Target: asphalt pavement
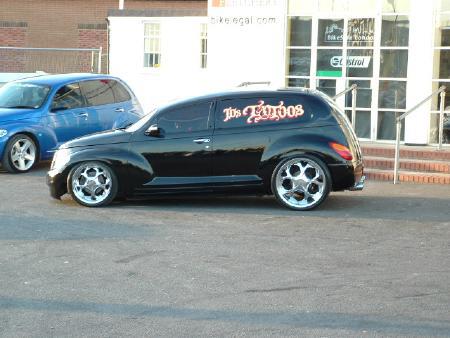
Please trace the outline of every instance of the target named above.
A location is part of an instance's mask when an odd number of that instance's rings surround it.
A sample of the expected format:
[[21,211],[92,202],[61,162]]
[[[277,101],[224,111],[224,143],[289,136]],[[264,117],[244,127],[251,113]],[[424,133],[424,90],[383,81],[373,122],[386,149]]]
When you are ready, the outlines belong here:
[[324,204],[316,210],[305,212],[291,211],[280,206],[273,197],[208,197],[157,199],[116,203],[109,207],[92,209],[79,206],[67,195],[60,201],[50,199],[44,177],[48,166],[42,165],[37,169],[21,176],[0,172],[0,337],[254,337],[282,336],[303,337],[450,337],[450,186],[399,184],[368,181],[363,191],[332,193]]

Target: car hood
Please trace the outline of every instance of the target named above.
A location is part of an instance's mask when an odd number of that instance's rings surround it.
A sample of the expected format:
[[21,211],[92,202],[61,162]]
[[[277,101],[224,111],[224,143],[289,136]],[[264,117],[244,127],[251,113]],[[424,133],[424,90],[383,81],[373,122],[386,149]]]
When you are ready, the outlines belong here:
[[0,123],[19,120],[26,119],[33,117],[38,111],[34,109],[16,109],[0,108]]
[[124,143],[129,142],[131,135],[133,134],[124,130],[110,130],[112,131],[107,131],[93,134],[74,139],[70,141],[63,144],[60,148],[65,148],[84,147],[102,145]]

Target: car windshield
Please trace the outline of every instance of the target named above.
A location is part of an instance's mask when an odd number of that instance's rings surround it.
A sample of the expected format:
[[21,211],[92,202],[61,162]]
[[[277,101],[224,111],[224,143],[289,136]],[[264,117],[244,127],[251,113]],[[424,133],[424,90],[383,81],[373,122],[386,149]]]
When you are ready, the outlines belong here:
[[134,132],[138,130],[144,126],[157,111],[157,109],[153,109],[152,111],[130,126],[127,128],[125,129],[129,132]]
[[7,84],[0,88],[0,108],[23,108],[36,109],[40,107],[44,102],[50,90],[49,86],[33,84],[29,83],[16,83],[12,82]]

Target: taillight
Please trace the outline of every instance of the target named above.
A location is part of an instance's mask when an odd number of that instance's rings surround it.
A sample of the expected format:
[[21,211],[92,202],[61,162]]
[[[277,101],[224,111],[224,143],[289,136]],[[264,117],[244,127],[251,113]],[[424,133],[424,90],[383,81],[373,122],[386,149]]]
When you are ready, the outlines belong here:
[[329,144],[331,148],[335,151],[344,159],[349,161],[353,159],[353,157],[351,151],[345,146],[338,143],[332,142],[329,143]]

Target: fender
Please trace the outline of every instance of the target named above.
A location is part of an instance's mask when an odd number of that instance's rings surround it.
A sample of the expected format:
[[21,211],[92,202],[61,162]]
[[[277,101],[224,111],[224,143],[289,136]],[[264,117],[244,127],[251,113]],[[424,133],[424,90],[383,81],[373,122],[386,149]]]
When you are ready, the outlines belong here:
[[139,177],[140,179],[149,181],[154,176],[154,172],[151,166],[146,159],[139,154],[132,152],[128,149],[129,145],[127,144],[118,144],[113,147],[111,146],[99,146],[80,149],[74,148],[69,148],[71,152],[70,162],[65,167],[63,174],[66,180],[71,169],[78,163],[88,161],[100,161],[105,163],[112,167],[119,179],[119,193],[127,195],[133,191],[137,184],[142,184],[141,182],[136,180],[135,177]]
[[39,158],[42,158],[41,136],[40,133],[41,128],[38,121],[35,119],[26,119],[22,120],[16,121],[11,121],[8,123],[0,125],[0,129],[6,129],[9,133],[5,136],[4,136],[0,142],[0,158],[2,158],[5,146],[8,142],[14,135],[21,134],[27,134],[31,136],[37,143],[36,145],[40,151],[40,155]]
[[339,129],[333,126],[321,127],[321,131],[319,134],[316,128],[305,128],[289,135],[281,138],[272,143],[264,152],[261,158],[260,175],[265,181],[270,180],[273,171],[278,163],[283,159],[297,155],[312,155],[322,160],[327,165],[347,165],[346,161],[339,157],[331,148],[326,146],[330,142],[338,142],[346,145],[347,142]]

